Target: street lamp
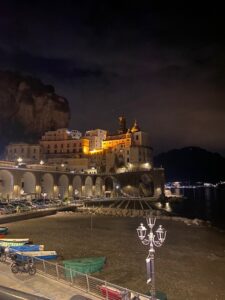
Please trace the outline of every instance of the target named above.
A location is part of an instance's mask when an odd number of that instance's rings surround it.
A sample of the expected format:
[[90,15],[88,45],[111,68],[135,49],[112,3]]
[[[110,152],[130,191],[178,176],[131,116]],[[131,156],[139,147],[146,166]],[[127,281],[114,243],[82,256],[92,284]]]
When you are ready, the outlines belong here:
[[21,157],[18,157],[17,159],[18,165],[22,165],[21,164],[23,160]]
[[149,245],[149,253],[146,259],[147,275],[147,283],[151,283],[151,299],[153,300],[157,300],[156,296],[155,281],[154,259],[155,251],[154,246],[157,247],[161,247],[165,240],[166,236],[166,232],[164,228],[163,228],[161,224],[156,231],[156,236],[153,232],[153,227],[155,226],[156,218],[147,217],[146,219],[148,227],[150,228],[150,232],[148,233],[146,237],[147,230],[145,226],[144,226],[142,222],[139,227],[137,229],[137,233],[139,238],[144,245]]

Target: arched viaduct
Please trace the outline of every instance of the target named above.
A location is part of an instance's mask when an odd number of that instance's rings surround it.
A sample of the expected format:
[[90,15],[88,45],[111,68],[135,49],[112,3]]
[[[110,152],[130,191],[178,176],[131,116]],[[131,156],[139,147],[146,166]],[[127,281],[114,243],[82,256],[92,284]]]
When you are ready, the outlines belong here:
[[116,174],[72,174],[68,172],[62,172],[46,170],[38,170],[27,168],[0,167],[0,199],[11,199],[20,198],[21,196],[36,197],[45,196],[49,198],[71,198],[75,196],[80,197],[85,197],[89,198],[96,197],[138,196],[155,196],[160,195],[164,187],[164,172],[153,173],[152,171],[142,172],[135,172]]

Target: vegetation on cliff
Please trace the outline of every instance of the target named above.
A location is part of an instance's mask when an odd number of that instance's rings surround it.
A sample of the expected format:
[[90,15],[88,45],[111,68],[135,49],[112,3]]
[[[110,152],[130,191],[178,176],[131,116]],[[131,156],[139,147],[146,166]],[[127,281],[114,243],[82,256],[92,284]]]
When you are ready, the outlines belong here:
[[1,135],[0,145],[2,150],[4,145],[10,142],[34,141],[42,135],[45,131],[53,129],[68,127],[70,116],[70,111],[68,101],[63,97],[57,95],[53,86],[43,84],[41,80],[29,76],[25,76],[18,73],[7,71],[0,71],[0,137]]

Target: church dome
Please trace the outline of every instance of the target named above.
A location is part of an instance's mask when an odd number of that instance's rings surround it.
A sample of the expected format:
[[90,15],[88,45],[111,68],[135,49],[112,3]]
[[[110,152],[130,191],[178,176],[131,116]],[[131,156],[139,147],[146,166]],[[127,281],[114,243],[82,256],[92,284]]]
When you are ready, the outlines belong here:
[[133,125],[131,129],[131,132],[134,133],[140,131],[140,127],[138,125],[136,120],[135,120]]

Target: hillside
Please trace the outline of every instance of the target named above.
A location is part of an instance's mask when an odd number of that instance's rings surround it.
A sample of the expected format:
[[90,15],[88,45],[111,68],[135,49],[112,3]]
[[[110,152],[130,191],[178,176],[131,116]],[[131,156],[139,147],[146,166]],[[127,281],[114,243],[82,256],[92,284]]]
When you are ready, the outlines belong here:
[[25,141],[35,141],[41,134],[47,130],[68,127],[70,116],[70,111],[68,101],[63,97],[57,95],[53,86],[43,84],[41,80],[29,76],[25,76],[18,73],[6,71],[0,71],[0,134],[1,138],[0,143],[0,153],[3,149],[4,145],[10,142]]
[[175,149],[158,155],[154,158],[155,166],[160,167],[161,166],[165,168],[166,181],[187,181],[194,182],[198,181],[207,182],[218,182],[221,180],[225,180],[225,158],[217,153],[213,153],[197,147],[188,147],[180,149]]

